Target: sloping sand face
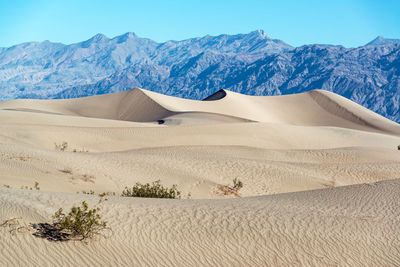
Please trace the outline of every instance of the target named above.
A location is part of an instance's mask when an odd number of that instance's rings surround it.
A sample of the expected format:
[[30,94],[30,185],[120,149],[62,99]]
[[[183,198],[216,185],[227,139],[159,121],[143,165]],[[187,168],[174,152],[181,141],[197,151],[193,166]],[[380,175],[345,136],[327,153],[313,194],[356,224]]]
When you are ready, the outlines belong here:
[[183,99],[164,95],[142,89],[138,88],[118,93],[75,99],[57,100],[13,100],[0,103],[0,110],[35,112],[35,113],[70,115],[95,118],[130,121],[135,122],[156,122],[179,115],[184,119],[179,120],[181,124],[193,124],[190,118],[194,115],[197,119],[202,115],[204,123],[211,122],[234,122],[234,117],[239,122],[247,121],[306,126],[327,126],[377,132],[396,135],[400,135],[400,129],[399,125],[355,103],[336,94],[321,90],[314,90],[309,92],[294,95],[261,97],[257,96],[249,96],[227,91],[223,94],[208,101],[199,101]]
[[[113,231],[86,244],[79,242],[50,242],[45,239],[34,237],[29,231],[11,235],[8,228],[0,228],[1,234],[0,248],[2,252],[0,262],[1,266],[130,266],[134,265],[147,266],[348,266],[396,266],[400,265],[399,252],[399,202],[400,180],[394,180],[376,183],[269,196],[222,200],[165,200],[110,197],[100,205],[104,219],[108,221]],[[92,206],[99,202],[99,197],[73,194],[23,190],[0,189],[0,217],[5,218],[18,217],[21,226],[46,221],[53,214],[56,207],[68,207],[72,204],[85,200]]]
[[[75,193],[85,191],[114,192],[118,195],[100,204],[113,231],[112,237],[92,241],[87,245],[74,242],[54,243],[35,237],[30,233],[12,235],[3,226],[0,245],[4,255],[0,260],[0,265],[109,265],[232,266],[255,265],[380,266],[399,265],[398,236],[399,200],[400,154],[396,146],[400,144],[400,126],[338,95],[321,90],[295,95],[267,97],[246,96],[224,90],[203,101],[188,100],[162,95],[142,89],[134,89],[125,92],[77,99],[57,100],[14,100],[0,103],[0,183],[12,187],[0,189],[0,220],[18,217],[21,224],[46,222],[59,207],[67,208],[84,200],[96,204],[99,198]],[[156,180],[168,186],[177,184],[185,199],[191,194],[191,200],[163,200],[118,198],[124,187]],[[218,190],[221,185],[230,185],[235,177],[244,183],[239,200]],[[40,184],[41,191],[19,189],[33,187],[35,180]],[[64,141],[69,145],[63,152],[56,148]],[[37,252],[46,250],[45,256]]]

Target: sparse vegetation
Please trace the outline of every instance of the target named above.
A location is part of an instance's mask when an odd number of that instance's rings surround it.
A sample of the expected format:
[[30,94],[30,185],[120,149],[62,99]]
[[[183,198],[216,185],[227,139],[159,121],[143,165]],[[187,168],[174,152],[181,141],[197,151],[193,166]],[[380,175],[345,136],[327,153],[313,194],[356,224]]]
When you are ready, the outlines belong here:
[[[64,214],[61,208],[53,214],[53,223],[32,223],[28,225],[22,221],[22,218],[18,218],[14,217],[7,220],[0,224],[0,227],[8,228],[9,233],[13,234],[33,232],[32,234],[37,237],[44,238],[50,241],[57,241],[80,240],[82,241],[88,238],[91,238],[99,234],[105,237],[108,237],[101,232],[104,230],[112,230],[107,226],[107,222],[102,220],[102,216],[100,214],[100,208],[96,207],[97,208],[90,209],[87,203],[83,201],[80,206],[73,206],[68,214]],[[99,204],[107,199],[100,198]]]
[[94,183],[94,178],[96,178],[92,175],[84,174],[80,176],[76,179],[80,179],[84,181],[85,182],[90,182]]
[[397,148],[398,148],[399,151],[400,149],[400,145],[399,144]]
[[80,153],[85,152],[86,153],[90,151],[88,150],[87,150],[84,148],[77,150],[79,149],[74,148],[73,151],[75,153]]
[[93,195],[96,193],[92,190],[89,191],[82,191],[82,194]]
[[239,191],[243,186],[243,182],[236,178],[234,179],[233,180],[233,186],[221,185],[218,186],[219,190],[221,190],[225,196],[226,195],[232,194],[239,197],[240,197]]
[[174,185],[170,188],[164,187],[164,186],[160,184],[160,180],[157,180],[151,184],[147,183],[145,184],[137,183],[131,188],[125,187],[125,188],[122,193],[121,196],[126,197],[133,197],[156,198],[167,198],[176,199],[176,198],[180,199],[181,197],[181,192],[177,190],[177,185]]
[[20,189],[31,190],[35,189],[36,190],[40,190],[39,184],[36,180],[33,187],[23,186],[21,186]]
[[97,195],[100,197],[110,196],[114,196],[117,194],[114,192],[104,192]]
[[4,184],[3,187],[10,188],[11,188],[11,186],[7,184]]
[[[55,143],[54,142],[55,148],[58,151],[66,151],[69,145],[68,142],[64,141],[63,142],[59,144]],[[83,147],[84,148],[79,149],[75,148],[71,151],[75,153],[89,152],[89,150],[88,150]]]
[[233,187],[231,187],[231,189],[237,192],[238,191],[243,187],[243,183],[238,179],[236,177],[233,181]]
[[55,147],[56,150],[61,151],[65,151],[68,147],[68,143],[65,141],[64,141],[60,144],[54,143]]
[[24,233],[29,232],[32,230],[27,225],[20,221],[22,218],[13,217],[4,221],[4,222],[0,224],[0,227],[8,228],[9,233],[15,235],[19,233]]
[[53,226],[61,232],[68,235],[68,238],[77,238],[81,240],[92,237],[97,234],[102,230],[106,228],[107,222],[101,220],[101,216],[99,213],[100,209],[98,208],[89,209],[88,205],[85,201],[79,206],[73,206],[67,216],[61,208],[53,215],[54,222]]
[[39,184],[36,180],[35,182],[34,187],[35,190],[40,190]]

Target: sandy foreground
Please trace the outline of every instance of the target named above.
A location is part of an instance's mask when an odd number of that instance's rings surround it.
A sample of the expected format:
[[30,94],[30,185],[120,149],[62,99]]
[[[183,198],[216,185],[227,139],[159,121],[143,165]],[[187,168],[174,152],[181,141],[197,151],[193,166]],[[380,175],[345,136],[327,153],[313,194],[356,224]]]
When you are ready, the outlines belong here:
[[[400,266],[400,152],[396,149],[400,142],[400,126],[338,95],[320,90],[294,95],[268,97],[248,96],[226,91],[217,92],[206,101],[187,100],[163,95],[141,89],[134,89],[120,93],[67,100],[13,100],[0,103],[0,185],[7,185],[0,189],[0,224],[11,218],[18,218],[19,225],[26,226],[26,231],[17,234],[7,222],[0,229],[0,266]],[[112,231],[86,243],[74,241],[56,242],[34,236],[30,224],[51,221],[51,215],[60,207],[67,209],[84,201],[99,206]],[[118,197],[124,187],[156,180],[167,186],[177,184],[183,195],[181,200],[126,198]],[[231,184],[235,177],[245,183],[239,197],[223,194],[217,187]],[[100,197],[81,193],[90,190],[117,193],[98,204]],[[55,147],[65,141],[69,145],[64,152]],[[42,190],[20,189],[33,186],[36,181]]]

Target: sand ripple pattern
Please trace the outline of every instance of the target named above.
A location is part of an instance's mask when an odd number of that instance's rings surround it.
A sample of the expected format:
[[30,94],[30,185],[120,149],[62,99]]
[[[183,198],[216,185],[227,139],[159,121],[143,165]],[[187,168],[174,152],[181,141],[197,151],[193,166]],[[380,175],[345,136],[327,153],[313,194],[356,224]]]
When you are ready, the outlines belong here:
[[[75,242],[54,243],[34,237],[29,233],[12,235],[2,229],[0,247],[3,256],[0,260],[1,266],[100,266],[155,266],[329,266],[398,266],[400,262],[399,252],[400,238],[400,201],[398,197],[400,190],[400,179],[370,184],[359,185],[323,190],[230,200],[164,200],[136,199],[113,197],[101,204],[105,217],[113,228],[113,235],[109,238],[100,238],[87,244]],[[98,197],[67,194],[6,189],[0,189],[0,218],[5,219],[12,216],[21,216],[25,222],[36,222],[44,220],[59,206],[66,206],[85,199],[91,204],[98,202]]]

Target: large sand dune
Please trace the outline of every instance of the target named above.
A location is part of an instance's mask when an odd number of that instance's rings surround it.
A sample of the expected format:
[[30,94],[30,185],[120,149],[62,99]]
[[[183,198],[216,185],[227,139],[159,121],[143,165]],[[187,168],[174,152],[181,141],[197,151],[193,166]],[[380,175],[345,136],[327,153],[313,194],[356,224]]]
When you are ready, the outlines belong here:
[[[277,266],[287,265],[342,266],[394,266],[399,264],[398,202],[400,170],[400,152],[396,150],[400,142],[400,126],[338,95],[320,90],[294,95],[266,97],[248,96],[222,90],[202,101],[186,100],[141,89],[134,89],[114,94],[62,100],[13,100],[0,103],[0,184],[11,185],[10,189],[0,189],[0,220],[21,216],[20,221],[28,224],[48,220],[58,207],[67,208],[85,199],[94,204],[98,198],[75,193],[89,190],[120,193],[125,186],[158,180],[167,185],[177,184],[185,199],[190,192],[191,200],[154,200],[113,197],[101,204],[114,233],[110,238],[92,241],[87,245],[75,242],[53,243],[33,236],[29,233],[12,235],[3,227],[0,245],[3,252],[0,264],[26,266],[28,262],[36,266],[51,265],[138,265]],[[230,184],[235,177],[244,182],[240,199],[223,195],[217,186]],[[39,182],[42,191],[20,190],[21,186],[32,187],[35,181]],[[54,145],[69,142],[66,151],[57,151]]]
[[61,100],[14,100],[1,103],[0,108],[7,110],[16,110],[20,111],[81,116],[87,117],[138,122],[156,122],[160,120],[172,121],[177,120],[181,123],[192,124],[191,116],[195,122],[196,117],[208,118],[210,122],[214,120],[222,123],[225,119],[229,122],[238,122],[249,121],[308,126],[324,126],[339,127],[362,130],[376,131],[400,135],[400,129],[399,125],[351,101],[333,93],[321,90],[316,90],[294,95],[261,97],[244,95],[224,90],[222,96],[208,101],[199,101],[183,99],[164,95],[142,89],[137,88],[130,90],[113,94],[94,96],[84,98]]
[[[0,261],[1,266],[185,266],[400,266],[399,248],[400,180],[394,180],[367,185],[362,185],[278,195],[225,200],[162,200],[138,199],[111,197],[100,205],[105,218],[113,229],[111,236],[107,238],[100,237],[86,244],[79,242],[52,242],[34,236],[29,232],[13,235],[8,232],[8,228],[2,228],[0,247],[2,254]],[[46,221],[53,214],[55,207],[67,207],[74,203],[85,200],[94,206],[100,197],[61,193],[28,191],[15,189],[0,189],[0,217],[5,218],[15,217],[20,218],[20,226]]]

